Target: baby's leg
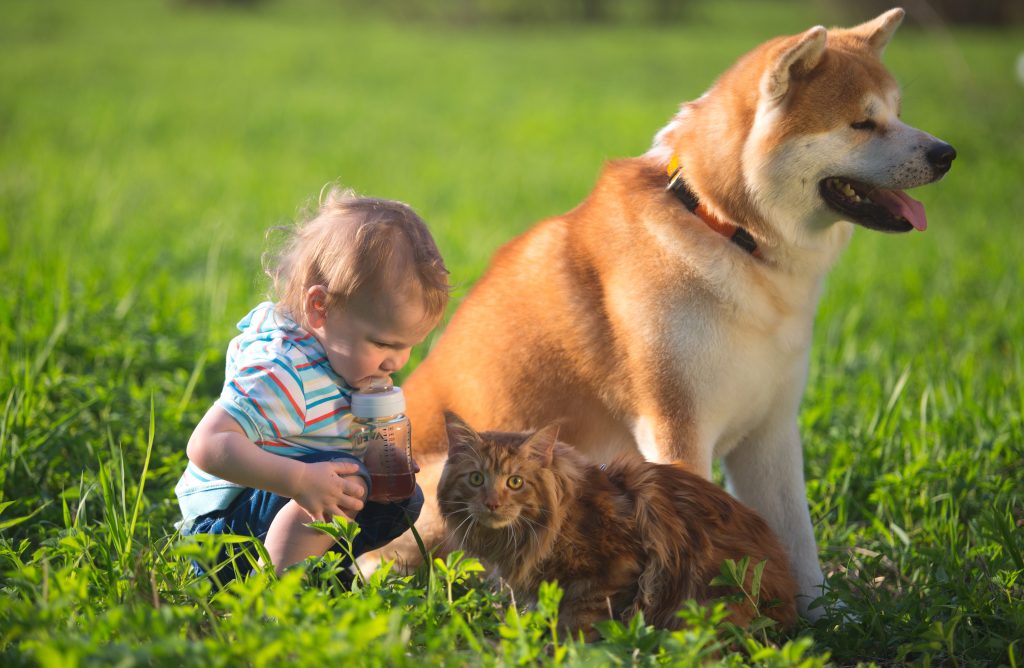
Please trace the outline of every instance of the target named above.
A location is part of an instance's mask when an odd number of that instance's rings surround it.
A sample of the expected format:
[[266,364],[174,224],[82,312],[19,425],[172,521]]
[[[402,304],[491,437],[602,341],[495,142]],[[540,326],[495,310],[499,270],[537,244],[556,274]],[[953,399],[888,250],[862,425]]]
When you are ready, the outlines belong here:
[[311,556],[322,556],[334,543],[334,537],[306,525],[311,521],[308,514],[292,499],[275,516],[267,533],[264,543],[276,572],[279,576],[288,567],[298,563]]

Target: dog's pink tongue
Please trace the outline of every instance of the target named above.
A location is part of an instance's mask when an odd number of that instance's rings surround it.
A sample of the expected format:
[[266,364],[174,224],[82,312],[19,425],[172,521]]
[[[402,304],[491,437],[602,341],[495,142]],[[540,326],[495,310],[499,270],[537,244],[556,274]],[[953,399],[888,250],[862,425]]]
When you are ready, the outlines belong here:
[[903,191],[895,190],[877,190],[871,194],[873,200],[886,208],[896,216],[904,218],[917,230],[924,231],[927,227],[927,221],[924,207],[922,203],[912,198]]

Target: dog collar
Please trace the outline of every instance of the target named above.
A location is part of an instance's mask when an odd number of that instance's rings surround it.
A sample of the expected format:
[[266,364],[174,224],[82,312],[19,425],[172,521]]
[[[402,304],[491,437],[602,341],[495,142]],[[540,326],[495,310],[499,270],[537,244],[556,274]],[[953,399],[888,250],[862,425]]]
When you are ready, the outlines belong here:
[[723,220],[711,212],[699,199],[688,186],[682,176],[682,170],[677,156],[673,156],[667,168],[669,180],[666,190],[670,191],[683,203],[686,208],[697,216],[714,231],[724,236],[751,255],[757,258],[762,257],[756,241],[745,228]]

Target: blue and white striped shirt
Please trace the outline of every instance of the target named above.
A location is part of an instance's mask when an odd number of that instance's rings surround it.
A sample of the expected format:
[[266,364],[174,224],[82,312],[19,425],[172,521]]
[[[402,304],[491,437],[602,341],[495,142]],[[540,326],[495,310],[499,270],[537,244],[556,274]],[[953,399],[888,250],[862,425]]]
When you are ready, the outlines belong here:
[[[316,338],[291,319],[274,310],[274,303],[264,301],[237,324],[241,333],[230,342],[227,353],[225,381],[222,392],[216,403],[229,413],[258,447],[281,456],[294,457],[318,451],[342,451],[362,458],[363,451],[354,449],[350,440],[352,416],[350,410],[352,390],[330,366],[326,353]],[[181,527],[186,529],[196,517],[228,507],[244,487],[206,473],[190,462],[175,488],[184,519]]]

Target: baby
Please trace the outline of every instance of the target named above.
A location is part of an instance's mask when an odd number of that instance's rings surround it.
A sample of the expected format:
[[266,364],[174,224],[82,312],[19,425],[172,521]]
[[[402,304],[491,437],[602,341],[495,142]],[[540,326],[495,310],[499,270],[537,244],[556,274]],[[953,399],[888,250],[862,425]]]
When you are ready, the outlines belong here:
[[[442,317],[449,296],[448,272],[424,221],[405,204],[332,190],[314,218],[298,225],[276,264],[268,269],[280,300],[258,304],[237,326],[241,332],[229,343],[223,392],[196,427],[187,446],[189,463],[175,490],[183,513],[182,534],[230,534],[252,536],[262,540],[277,573],[313,555],[323,555],[333,544],[333,538],[306,525],[312,520],[329,521],[337,514],[353,519],[362,529],[352,548],[356,555],[384,545],[406,531],[417,518],[424,499],[418,485],[410,498],[390,504],[371,501],[370,476],[362,461],[363,452],[351,443],[351,392],[387,380],[407,362],[412,347],[424,340]],[[233,569],[224,566],[217,574],[222,583],[233,577]]]

